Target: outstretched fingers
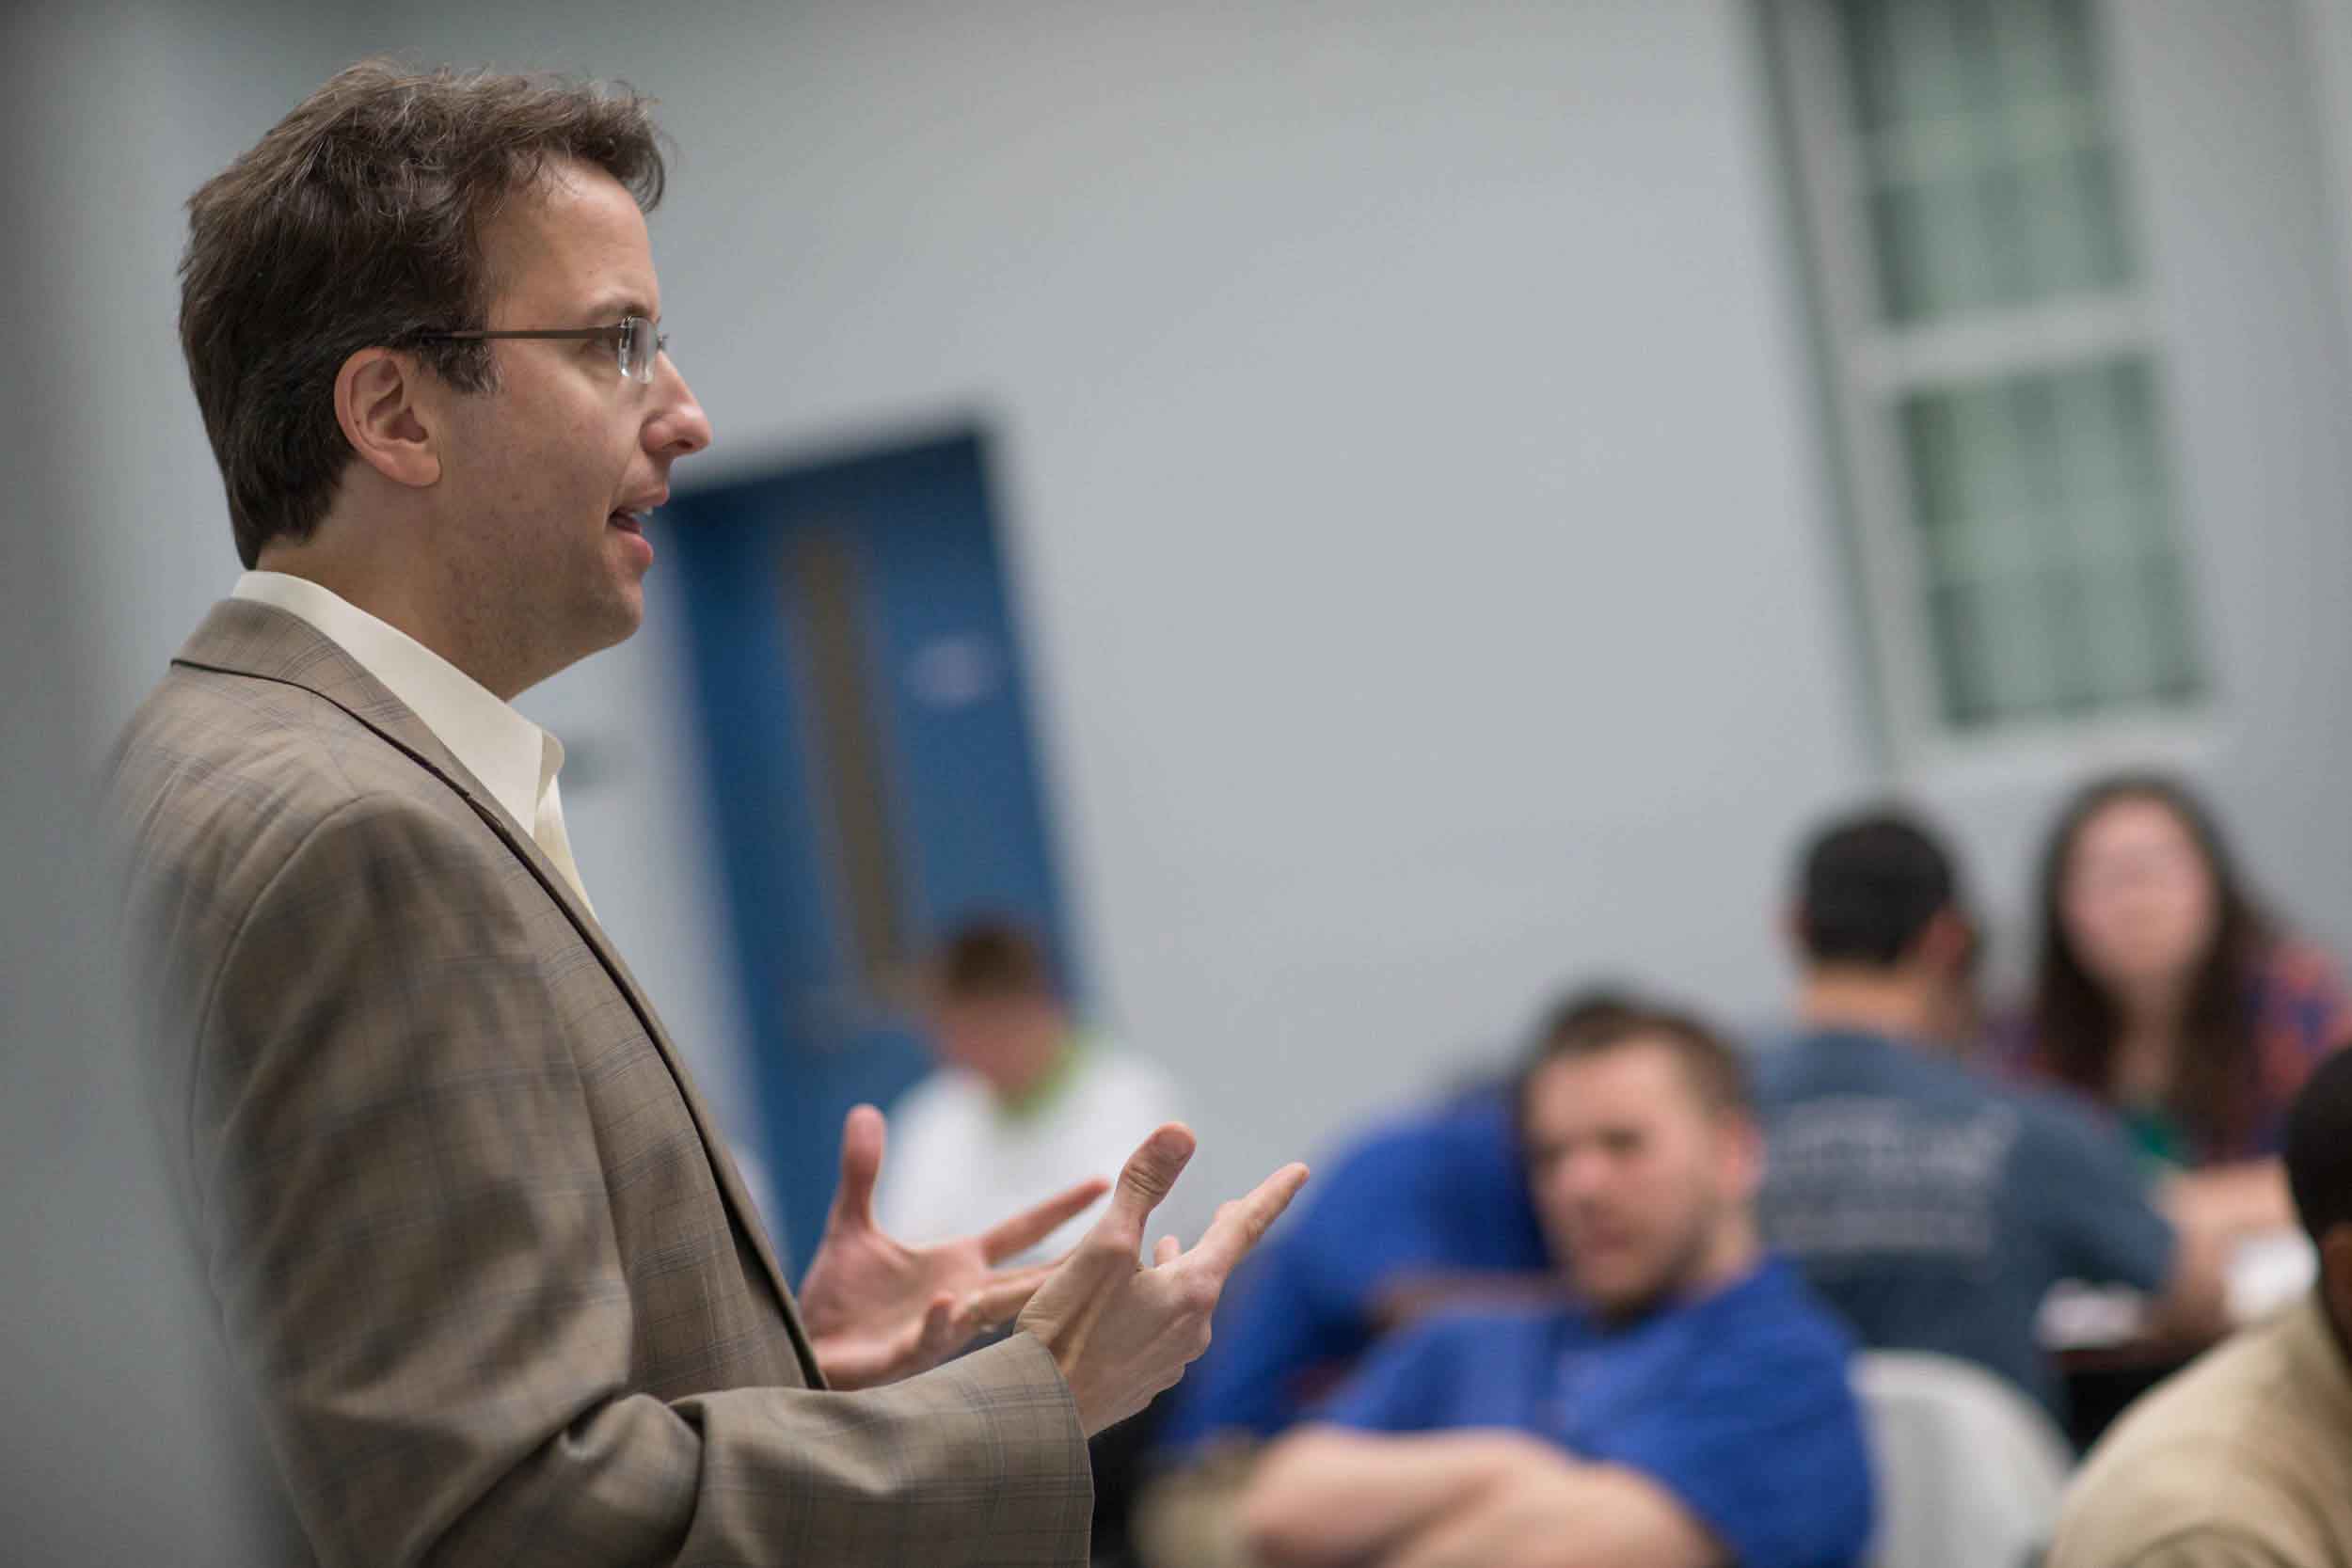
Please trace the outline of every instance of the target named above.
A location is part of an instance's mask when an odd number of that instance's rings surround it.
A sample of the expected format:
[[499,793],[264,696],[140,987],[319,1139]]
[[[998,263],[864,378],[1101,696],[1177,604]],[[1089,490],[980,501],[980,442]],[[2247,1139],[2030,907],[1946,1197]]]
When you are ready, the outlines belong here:
[[1309,1177],[1308,1167],[1295,1162],[1279,1169],[1245,1196],[1222,1205],[1201,1240],[1187,1256],[1223,1279],[1256,1246],[1278,1217],[1284,1212]]
[[992,1265],[1023,1253],[1039,1244],[1069,1220],[1091,1205],[1111,1186],[1109,1182],[1098,1177],[1079,1183],[1032,1208],[998,1224],[979,1237],[984,1260]]
[[828,1231],[854,1228],[872,1228],[874,1198],[884,1150],[885,1122],[882,1113],[872,1104],[858,1104],[848,1113],[843,1128],[839,1178],[828,1221]]

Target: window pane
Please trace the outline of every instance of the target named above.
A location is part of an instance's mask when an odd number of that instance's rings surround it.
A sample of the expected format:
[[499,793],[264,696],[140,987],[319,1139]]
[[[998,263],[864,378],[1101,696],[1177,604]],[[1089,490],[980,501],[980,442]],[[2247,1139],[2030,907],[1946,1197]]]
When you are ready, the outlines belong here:
[[1911,482],[1911,508],[1945,719],[1956,726],[2192,698],[2201,685],[2185,583],[2156,436],[2156,403],[2147,362],[2132,356],[1910,394],[1897,407],[1898,436]]
[[2086,626],[2091,643],[2095,676],[2109,696],[2117,700],[2144,701],[2159,698],[2166,684],[2157,624],[2161,618],[2137,563],[2128,563],[2098,573],[2091,578],[2086,605]]
[[2081,4],[2052,4],[2047,0],[1996,0],[1990,8],[1990,24],[1996,40],[2003,94],[2009,102],[2026,103],[2066,98],[2096,90],[2096,78],[2087,8]]
[[2135,270],[2122,223],[2115,162],[2084,0],[1840,0],[1836,7],[1853,124],[1859,133],[1882,311],[1888,323],[1905,325],[2126,285]]
[[1942,677],[1943,716],[1953,728],[1966,730],[1985,727],[2002,716],[1981,653],[1993,641],[1979,612],[1979,594],[1973,586],[1942,585],[1931,588],[1929,627],[1936,655],[1936,666]]
[[1936,183],[1896,184],[1881,189],[1871,198],[1883,310],[1894,322],[1916,322],[1955,315],[1998,302],[1991,235],[1977,208],[1978,195],[1975,179],[1964,176]]
[[2184,563],[2176,551],[2152,555],[2143,562],[2144,599],[2153,643],[2153,696],[2167,702],[2177,703],[2194,699],[2203,688],[2190,600]]
[[2060,148],[2023,163],[2018,170],[2024,220],[2018,238],[2031,258],[2026,283],[2014,302],[2115,289],[2131,282],[2132,269],[2122,230],[2112,153],[2104,144]]

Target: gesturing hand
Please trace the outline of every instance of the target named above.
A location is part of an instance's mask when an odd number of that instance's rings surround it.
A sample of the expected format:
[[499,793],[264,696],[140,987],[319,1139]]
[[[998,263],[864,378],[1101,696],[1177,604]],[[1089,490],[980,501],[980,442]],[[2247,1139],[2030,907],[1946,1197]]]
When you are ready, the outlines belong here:
[[852,1389],[894,1381],[938,1365],[982,1330],[1010,1319],[1056,1267],[1052,1262],[999,1272],[996,1263],[1028,1250],[1096,1200],[1109,1184],[1098,1177],[1081,1183],[985,1232],[918,1251],[882,1233],[873,1217],[873,1196],[884,1148],[885,1119],[876,1107],[860,1104],[845,1118],[840,1178],[825,1231],[798,1294],[802,1315],[825,1378],[834,1388]]
[[1149,1269],[1137,1261],[1150,1214],[1166,1196],[1197,1147],[1193,1133],[1174,1122],[1157,1129],[1132,1155],[1121,1173],[1110,1205],[1083,1241],[1037,1290],[1017,1323],[1045,1344],[1072,1390],[1083,1428],[1089,1435],[1136,1412],[1174,1382],[1209,1343],[1210,1316],[1232,1272],[1287,1206],[1309,1175],[1303,1164],[1284,1165],[1247,1196],[1222,1205],[1199,1244],[1184,1253],[1173,1236],[1159,1241]]

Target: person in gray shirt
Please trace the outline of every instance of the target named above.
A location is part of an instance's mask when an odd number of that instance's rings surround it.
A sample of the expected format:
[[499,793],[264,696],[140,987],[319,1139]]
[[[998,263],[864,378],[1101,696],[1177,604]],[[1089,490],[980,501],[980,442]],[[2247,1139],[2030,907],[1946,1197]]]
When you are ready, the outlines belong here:
[[2178,1227],[2155,1207],[2126,1142],[2085,1106],[2006,1085],[1963,1063],[1958,1049],[1973,1024],[1974,926],[1953,860],[1928,829],[1900,814],[1875,812],[1836,820],[1815,834],[1802,857],[1791,924],[1803,971],[1799,1035],[1763,1060],[1757,1085],[1772,1155],[1760,1209],[1767,1236],[1872,1349],[1935,1352],[1981,1365],[2062,1417],[2063,1385],[2035,1338],[2036,1318],[2050,1287],[2061,1280],[2128,1286],[2156,1298],[2156,1323],[2172,1332],[2209,1338],[2223,1327],[2217,1248]]

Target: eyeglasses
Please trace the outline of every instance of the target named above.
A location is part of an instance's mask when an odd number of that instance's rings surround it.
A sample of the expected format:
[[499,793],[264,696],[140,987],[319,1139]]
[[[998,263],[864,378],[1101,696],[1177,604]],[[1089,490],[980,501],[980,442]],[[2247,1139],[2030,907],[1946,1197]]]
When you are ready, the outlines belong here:
[[655,320],[631,314],[610,325],[564,329],[468,330],[420,334],[421,341],[538,340],[584,341],[602,341],[611,343],[621,376],[639,385],[651,383],[656,357],[666,349],[667,336],[658,332]]

